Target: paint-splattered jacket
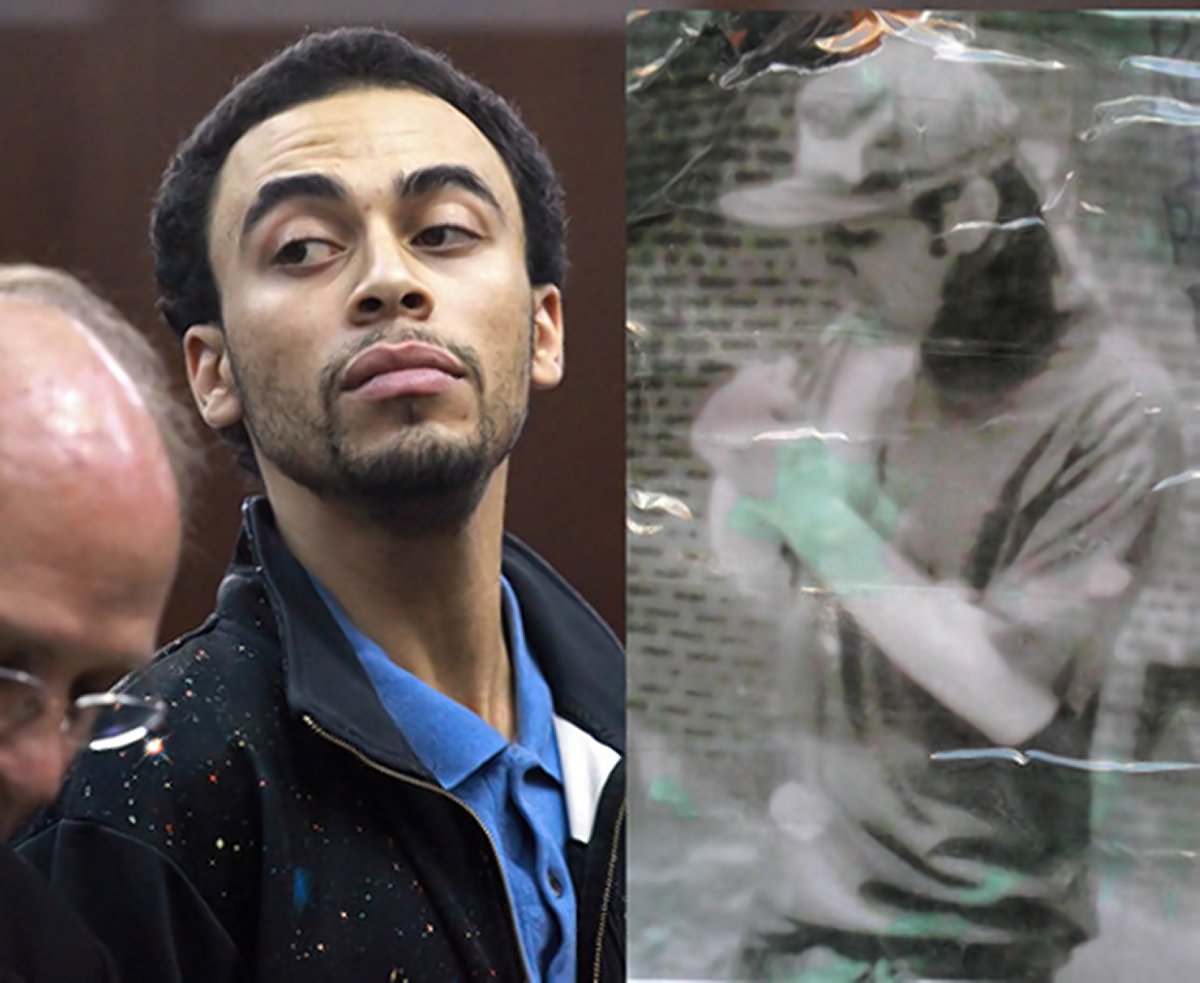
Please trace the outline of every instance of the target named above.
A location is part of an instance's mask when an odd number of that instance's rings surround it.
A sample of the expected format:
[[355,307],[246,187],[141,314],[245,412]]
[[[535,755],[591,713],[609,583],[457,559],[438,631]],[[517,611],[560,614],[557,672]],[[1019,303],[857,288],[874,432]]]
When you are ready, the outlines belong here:
[[114,983],[116,975],[103,950],[81,922],[55,898],[43,878],[4,844],[0,842],[0,983],[38,983],[42,981],[69,980],[73,983]]
[[[131,983],[339,980],[376,981],[522,980],[524,976],[518,938],[495,848],[477,818],[427,774],[384,709],[360,663],[275,531],[266,502],[252,499],[244,508],[244,527],[233,563],[219,591],[217,610],[200,628],[169,646],[136,685],[166,696],[172,708],[162,744],[85,756],[70,777],[62,799],[21,847],[110,948]],[[520,600],[531,647],[554,694],[572,834],[568,855],[578,899],[578,980],[624,979],[624,657],[617,640],[585,603],[530,550],[508,538],[503,567]]]

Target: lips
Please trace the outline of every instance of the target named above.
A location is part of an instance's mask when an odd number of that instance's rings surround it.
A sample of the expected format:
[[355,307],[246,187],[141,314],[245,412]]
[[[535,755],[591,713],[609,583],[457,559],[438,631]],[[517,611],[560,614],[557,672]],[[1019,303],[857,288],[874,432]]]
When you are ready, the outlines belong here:
[[398,344],[381,344],[371,347],[354,358],[346,369],[342,382],[343,391],[358,390],[377,377],[390,373],[423,371],[437,373],[457,379],[465,378],[466,370],[458,360],[441,348],[419,342],[405,342]]

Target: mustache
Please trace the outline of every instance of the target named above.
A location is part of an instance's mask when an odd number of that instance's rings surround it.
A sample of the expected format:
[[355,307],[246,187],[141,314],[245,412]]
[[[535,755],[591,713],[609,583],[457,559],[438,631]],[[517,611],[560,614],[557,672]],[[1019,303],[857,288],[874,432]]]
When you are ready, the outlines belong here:
[[321,396],[325,406],[331,406],[341,388],[340,381],[349,363],[362,352],[378,344],[401,344],[407,342],[417,342],[441,349],[451,354],[461,363],[472,386],[481,394],[484,390],[485,380],[481,361],[477,353],[471,346],[448,340],[429,330],[418,326],[408,326],[391,330],[381,328],[355,340],[331,360],[322,371],[320,386]]
[[826,254],[826,261],[831,267],[844,269],[853,275],[857,276],[858,270],[856,265],[851,258],[844,253],[840,252],[830,252]]
[[822,240],[828,246],[834,246],[846,251],[851,251],[870,248],[880,242],[882,238],[882,233],[874,229],[865,229],[855,232],[841,225],[835,225],[823,231]]

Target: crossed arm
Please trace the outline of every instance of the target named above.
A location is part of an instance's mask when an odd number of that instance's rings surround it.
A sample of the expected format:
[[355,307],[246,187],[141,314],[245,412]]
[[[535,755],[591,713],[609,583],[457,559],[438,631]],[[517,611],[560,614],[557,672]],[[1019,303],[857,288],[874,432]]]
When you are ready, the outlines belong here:
[[882,503],[876,514],[864,517],[787,450],[781,451],[776,491],[769,499],[741,496],[728,518],[736,533],[770,544],[784,543],[870,637],[893,665],[943,705],[1000,745],[1018,744],[1047,725],[1058,711],[1058,700],[1047,684],[1020,673],[992,640],[1004,630],[1003,622],[972,599],[963,584],[935,582],[916,568],[887,538],[887,530],[878,526],[888,508]]
[[[897,507],[881,495],[870,468],[849,463],[833,435],[787,433],[777,418],[771,425],[780,437],[762,440],[763,429],[735,451],[736,441],[699,448],[718,471],[713,503],[725,503],[721,514],[711,516],[727,543],[735,540],[745,556],[757,546],[765,557],[785,547],[855,621],[896,669],[997,745],[1020,745],[1043,730],[1058,714],[1063,695],[1054,690],[1056,672],[1072,655],[1100,645],[1135,576],[1123,556],[1155,516],[1148,483],[1121,507],[1097,513],[1089,548],[1078,548],[1075,542],[1057,544],[1053,563],[1033,564],[1006,582],[1009,596],[1000,603],[991,592],[978,593],[960,581],[935,581],[896,545]],[[1112,478],[1106,467],[1096,480],[1102,483]]]

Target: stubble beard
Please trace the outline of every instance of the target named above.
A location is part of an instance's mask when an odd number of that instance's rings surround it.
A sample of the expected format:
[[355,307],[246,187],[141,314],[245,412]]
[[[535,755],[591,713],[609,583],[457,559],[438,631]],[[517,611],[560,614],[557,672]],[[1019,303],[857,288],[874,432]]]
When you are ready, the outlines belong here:
[[326,481],[307,486],[323,499],[350,505],[378,524],[396,532],[412,533],[448,531],[462,526],[478,508],[493,473],[511,453],[523,428],[526,415],[524,407],[503,406],[495,413],[480,402],[480,421],[474,433],[464,439],[441,433],[414,419],[416,409],[411,409],[406,431],[393,440],[388,447],[370,455],[350,455],[345,430],[330,416],[324,437],[331,466],[324,472]]
[[[286,477],[328,503],[360,513],[372,523],[394,534],[407,536],[446,532],[462,527],[479,506],[493,473],[510,455],[524,427],[529,392],[533,327],[530,319],[530,338],[510,398],[488,401],[486,383],[479,360],[471,349],[452,345],[421,329],[369,337],[325,370],[320,385],[321,418],[308,419],[270,378],[257,380],[255,400],[243,400],[245,423],[258,452]],[[435,424],[423,422],[415,399],[404,400],[404,417],[395,436],[380,450],[356,453],[338,401],[341,370],[354,354],[384,340],[394,343],[410,340],[436,345],[451,352],[465,366],[477,403],[479,422],[473,433],[464,437],[446,434]],[[236,361],[231,359],[239,392],[246,393]],[[321,436],[317,443],[305,437],[315,433]]]

